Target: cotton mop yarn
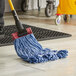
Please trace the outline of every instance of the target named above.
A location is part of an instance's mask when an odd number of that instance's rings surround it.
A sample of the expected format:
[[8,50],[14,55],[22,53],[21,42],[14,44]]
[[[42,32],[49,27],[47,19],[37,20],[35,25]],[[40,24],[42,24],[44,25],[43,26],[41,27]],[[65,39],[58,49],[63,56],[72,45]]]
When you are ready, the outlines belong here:
[[41,63],[49,61],[52,61],[60,59],[65,58],[68,56],[68,51],[66,50],[60,50],[60,51],[48,49],[48,48],[43,49],[41,45],[40,45],[36,39],[33,34],[29,34],[29,35],[24,36],[14,40],[14,44],[15,48],[16,51],[18,56],[25,61],[31,63]]

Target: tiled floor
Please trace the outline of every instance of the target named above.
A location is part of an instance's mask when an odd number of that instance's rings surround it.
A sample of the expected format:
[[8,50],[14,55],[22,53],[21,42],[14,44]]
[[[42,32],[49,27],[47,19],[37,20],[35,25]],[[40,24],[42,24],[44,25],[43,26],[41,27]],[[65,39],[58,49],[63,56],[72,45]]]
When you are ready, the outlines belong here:
[[[76,23],[74,22],[76,21],[72,20],[71,19],[71,24],[67,25],[69,24],[64,24],[64,23],[58,26],[55,25],[54,20],[55,17],[50,18],[44,17],[29,16],[27,15],[21,15],[19,16],[22,23],[24,23],[35,26],[43,28],[55,30],[64,32],[72,34],[72,37],[59,39],[52,40],[42,41],[39,42],[44,48],[57,49],[57,50],[62,49],[67,49],[69,52],[69,54],[67,58],[65,59],[55,61],[51,61],[46,63],[36,64],[29,64],[21,60],[17,55],[14,49],[14,46],[13,45],[9,46],[0,47],[0,76],[76,76],[76,26],[74,25],[72,25]],[[14,21],[10,15],[9,19],[8,16],[5,16],[5,24],[7,25],[14,24]],[[72,23],[72,21],[74,21],[73,23]],[[52,18],[52,22],[51,20]]]

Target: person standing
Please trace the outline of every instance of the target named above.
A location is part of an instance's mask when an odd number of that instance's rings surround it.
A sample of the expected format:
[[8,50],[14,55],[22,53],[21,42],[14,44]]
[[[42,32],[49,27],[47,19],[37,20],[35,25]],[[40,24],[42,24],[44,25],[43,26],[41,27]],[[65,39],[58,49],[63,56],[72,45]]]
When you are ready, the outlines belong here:
[[4,21],[3,16],[4,16],[5,4],[5,0],[0,0],[0,32],[3,33]]

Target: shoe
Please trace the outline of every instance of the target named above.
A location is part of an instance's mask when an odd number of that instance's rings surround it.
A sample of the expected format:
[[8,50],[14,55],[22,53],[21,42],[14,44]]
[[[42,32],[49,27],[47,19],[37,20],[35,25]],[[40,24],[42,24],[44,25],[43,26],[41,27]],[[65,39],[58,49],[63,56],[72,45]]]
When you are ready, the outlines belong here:
[[4,28],[2,24],[0,24],[0,39],[4,38],[5,34],[4,33]]

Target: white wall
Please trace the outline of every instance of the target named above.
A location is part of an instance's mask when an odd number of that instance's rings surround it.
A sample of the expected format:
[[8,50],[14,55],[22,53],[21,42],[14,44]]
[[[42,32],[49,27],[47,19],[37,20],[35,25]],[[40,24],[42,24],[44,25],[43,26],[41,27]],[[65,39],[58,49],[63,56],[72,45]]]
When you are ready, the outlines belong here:
[[[37,5],[38,0],[29,0],[29,9],[37,9],[38,7],[38,3]],[[46,4],[46,0],[40,0],[40,6],[41,8],[45,8]]]
[[[21,0],[12,0],[13,3],[16,10],[22,10],[20,9],[21,5]],[[5,12],[9,12],[10,11],[10,7],[8,3],[8,0],[5,0]]]
[[[38,0],[29,0],[29,10],[33,9],[37,9],[38,8],[37,3]],[[21,10],[21,0],[12,0],[15,8],[17,10]],[[8,5],[8,0],[5,0],[5,5],[6,9],[5,7],[5,12],[9,12],[10,10],[9,3]],[[40,0],[40,4],[41,8],[45,8],[46,6],[46,0]],[[56,6],[57,6],[59,2],[58,1],[60,0],[56,0]]]

